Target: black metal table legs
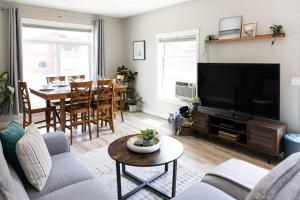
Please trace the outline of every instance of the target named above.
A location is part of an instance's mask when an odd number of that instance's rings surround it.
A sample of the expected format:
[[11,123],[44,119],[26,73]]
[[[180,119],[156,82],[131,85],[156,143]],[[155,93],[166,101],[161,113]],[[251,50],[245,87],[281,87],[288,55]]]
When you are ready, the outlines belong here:
[[[165,164],[165,168],[164,172],[161,173],[156,175],[148,180],[144,180],[138,177],[127,171],[126,172],[126,168],[125,164],[121,164],[118,162],[116,162],[117,185],[118,200],[124,200],[126,199],[137,192],[145,187],[147,187],[151,189],[161,195],[166,199],[170,199],[176,196],[176,188],[177,168],[177,160],[176,160],[174,161],[173,162],[173,167],[172,194],[170,195],[150,183],[152,182],[168,172],[168,164],[169,163]],[[121,178],[120,165],[122,165],[122,173],[127,176],[133,179],[139,183],[141,184],[137,186],[137,187],[123,196],[122,195],[121,182]]]

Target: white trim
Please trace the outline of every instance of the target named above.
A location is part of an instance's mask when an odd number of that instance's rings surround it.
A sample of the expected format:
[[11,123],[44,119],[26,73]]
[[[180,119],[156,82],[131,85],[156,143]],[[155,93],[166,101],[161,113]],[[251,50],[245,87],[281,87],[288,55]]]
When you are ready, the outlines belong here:
[[161,113],[151,110],[152,109],[142,108],[141,111],[147,114],[158,117],[163,119],[167,119],[166,120],[170,117],[168,116],[170,115]]
[[43,20],[28,18],[22,18],[22,24],[23,24],[41,25],[55,28],[73,28],[85,30],[91,30],[91,32],[94,28],[94,26],[92,25],[80,24],[70,23],[54,21]]

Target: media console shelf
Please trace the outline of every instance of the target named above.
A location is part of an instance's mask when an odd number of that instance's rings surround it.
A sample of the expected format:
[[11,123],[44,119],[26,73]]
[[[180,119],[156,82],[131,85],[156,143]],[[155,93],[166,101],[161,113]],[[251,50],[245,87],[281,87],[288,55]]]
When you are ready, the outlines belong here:
[[192,112],[192,117],[194,122],[191,128],[198,133],[207,135],[211,137],[244,147],[255,151],[260,152],[273,157],[279,157],[282,151],[282,140],[287,128],[286,124],[277,121],[264,119],[260,118],[255,118],[245,121],[232,118],[224,117],[220,115],[221,111],[217,109],[202,107],[196,112]]

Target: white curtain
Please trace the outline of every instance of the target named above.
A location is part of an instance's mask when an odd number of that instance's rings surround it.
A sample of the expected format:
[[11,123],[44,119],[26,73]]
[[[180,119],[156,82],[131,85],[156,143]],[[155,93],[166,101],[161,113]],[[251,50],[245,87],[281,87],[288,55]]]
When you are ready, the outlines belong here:
[[106,73],[105,62],[105,58],[104,39],[104,19],[98,19],[96,20],[95,29],[95,48],[94,52],[95,66],[97,70],[97,75],[101,75],[101,77],[105,77]]
[[23,111],[22,110],[21,104],[19,100],[18,83],[19,79],[21,82],[23,78],[22,71],[23,73],[22,58],[22,29],[20,12],[19,8],[9,8],[8,12],[9,16],[8,18],[9,22],[9,28],[8,26],[9,36],[9,69],[9,77],[10,85],[14,87],[15,89],[15,95],[13,109],[13,113],[18,114]]

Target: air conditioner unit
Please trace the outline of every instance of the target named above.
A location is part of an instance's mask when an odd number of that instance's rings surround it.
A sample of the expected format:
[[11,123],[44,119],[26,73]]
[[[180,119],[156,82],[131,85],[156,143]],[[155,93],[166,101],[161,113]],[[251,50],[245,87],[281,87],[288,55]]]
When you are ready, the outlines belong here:
[[175,90],[176,97],[184,99],[191,99],[195,97],[196,95],[196,91],[195,87],[193,83],[184,82],[180,82],[178,81],[174,84],[176,84],[175,88],[176,92]]

